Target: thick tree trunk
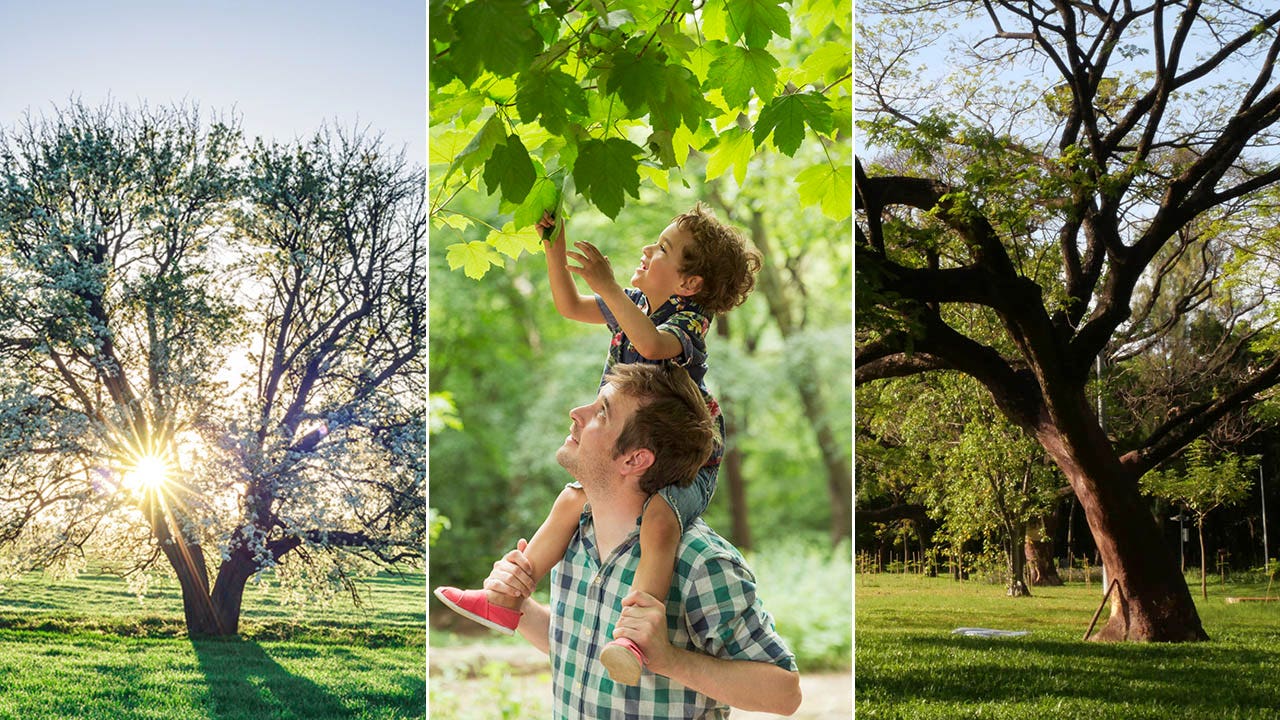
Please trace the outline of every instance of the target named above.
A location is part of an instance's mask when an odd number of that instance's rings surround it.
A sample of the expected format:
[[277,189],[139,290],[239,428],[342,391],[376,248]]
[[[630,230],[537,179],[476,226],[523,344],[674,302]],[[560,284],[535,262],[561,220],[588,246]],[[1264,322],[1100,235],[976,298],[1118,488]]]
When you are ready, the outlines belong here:
[[256,566],[247,552],[240,550],[231,554],[230,558],[220,567],[213,589],[211,599],[216,614],[221,635],[238,635],[238,624],[242,606],[243,593],[248,580],[256,570]]
[[1140,494],[1136,479],[1122,466],[1087,405],[1082,393],[1074,404],[1060,396],[1059,417],[1044,420],[1035,431],[1040,442],[1063,471],[1080,502],[1111,583],[1117,583],[1117,590],[1111,594],[1111,616],[1093,639],[1104,641],[1195,641],[1208,639],[1176,560],[1162,542],[1154,520]]
[[1033,517],[1026,527],[1024,551],[1026,555],[1028,580],[1031,586],[1059,586],[1064,583],[1057,573],[1054,551],[1053,535],[1056,529],[1056,519],[1052,513],[1041,517]]

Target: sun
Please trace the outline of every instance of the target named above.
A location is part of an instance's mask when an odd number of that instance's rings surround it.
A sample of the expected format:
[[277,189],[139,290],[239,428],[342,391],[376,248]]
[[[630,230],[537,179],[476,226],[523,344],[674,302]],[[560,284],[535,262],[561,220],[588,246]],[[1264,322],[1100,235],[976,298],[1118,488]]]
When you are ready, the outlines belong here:
[[171,467],[167,459],[156,455],[145,454],[137,457],[123,474],[122,483],[125,488],[134,492],[146,492],[159,490],[168,484]]

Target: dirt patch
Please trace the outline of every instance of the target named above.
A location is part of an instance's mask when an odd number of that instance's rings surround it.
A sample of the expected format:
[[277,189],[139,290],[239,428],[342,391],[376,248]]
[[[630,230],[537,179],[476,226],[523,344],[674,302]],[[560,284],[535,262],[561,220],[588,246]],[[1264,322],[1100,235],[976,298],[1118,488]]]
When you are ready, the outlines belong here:
[[[467,720],[500,716],[523,720],[543,720],[550,715],[551,682],[548,658],[530,646],[520,645],[506,646],[470,645],[429,649],[428,654],[431,719],[436,720]],[[853,716],[852,675],[845,673],[802,673],[801,685],[804,698],[800,709],[790,717],[794,720],[845,720]],[[730,716],[735,720],[772,720],[785,716],[734,709]]]

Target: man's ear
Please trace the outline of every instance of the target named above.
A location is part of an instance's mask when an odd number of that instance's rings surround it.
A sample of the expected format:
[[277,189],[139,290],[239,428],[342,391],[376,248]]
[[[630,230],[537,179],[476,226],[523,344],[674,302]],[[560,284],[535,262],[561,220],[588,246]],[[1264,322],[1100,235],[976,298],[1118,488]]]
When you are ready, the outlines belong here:
[[703,277],[696,275],[687,275],[682,280],[680,285],[677,289],[675,294],[685,297],[689,297],[695,295],[702,290],[703,284]]
[[622,454],[622,474],[626,477],[639,479],[653,464],[655,460],[654,452],[646,448],[638,448]]

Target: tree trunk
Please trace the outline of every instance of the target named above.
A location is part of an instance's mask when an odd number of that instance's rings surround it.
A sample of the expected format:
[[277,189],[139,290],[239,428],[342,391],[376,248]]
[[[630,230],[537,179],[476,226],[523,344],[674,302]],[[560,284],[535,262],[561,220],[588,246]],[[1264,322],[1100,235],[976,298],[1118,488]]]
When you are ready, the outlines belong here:
[[1031,593],[1025,580],[1026,557],[1022,540],[1026,534],[1025,526],[1015,526],[1009,528],[1008,537],[1005,542],[1008,565],[1008,578],[1007,595],[1011,597],[1030,597]]
[[[720,474],[728,488],[731,523],[731,538],[735,546],[748,550],[752,545],[752,539],[749,520],[749,505],[747,495],[746,480],[742,473],[743,459],[741,450],[732,440],[745,425],[745,421],[738,418],[737,414],[731,412],[733,404],[731,397],[722,393],[720,400],[725,430],[725,450],[720,470]],[[717,319],[716,323],[718,336],[728,339],[729,333],[728,315]]]
[[[827,488],[831,505],[830,532],[833,544],[850,536],[852,524],[852,473],[846,451],[847,440],[837,439],[827,420],[828,416],[825,399],[822,395],[823,382],[813,371],[813,365],[800,359],[797,363],[793,381],[802,401],[806,418],[813,428],[826,471]],[[751,240],[766,259],[759,273],[759,286],[766,299],[771,314],[783,338],[790,339],[803,329],[803,322],[797,319],[780,272],[770,261],[770,242],[764,226],[763,213],[753,210],[750,220]]]
[[1197,524],[1201,564],[1201,580],[1202,598],[1207,600],[1207,559],[1203,525],[1203,515],[1198,519]]
[[1074,399],[1058,396],[1058,418],[1044,417],[1035,429],[1038,440],[1063,471],[1078,498],[1109,576],[1119,586],[1112,594],[1110,619],[1094,638],[1101,641],[1193,641],[1208,640],[1185,581],[1178,569],[1176,560],[1160,540],[1158,529],[1140,494],[1137,482],[1119,461],[1080,392]]
[[238,635],[238,624],[242,606],[243,593],[248,580],[257,569],[255,564],[246,550],[236,550],[220,567],[214,586],[211,599],[215,610],[221,635]]
[[1038,517],[1033,517],[1026,527],[1024,551],[1027,559],[1027,573],[1030,586],[1059,586],[1064,583],[1057,572],[1055,559],[1053,537],[1056,523],[1053,513]]

